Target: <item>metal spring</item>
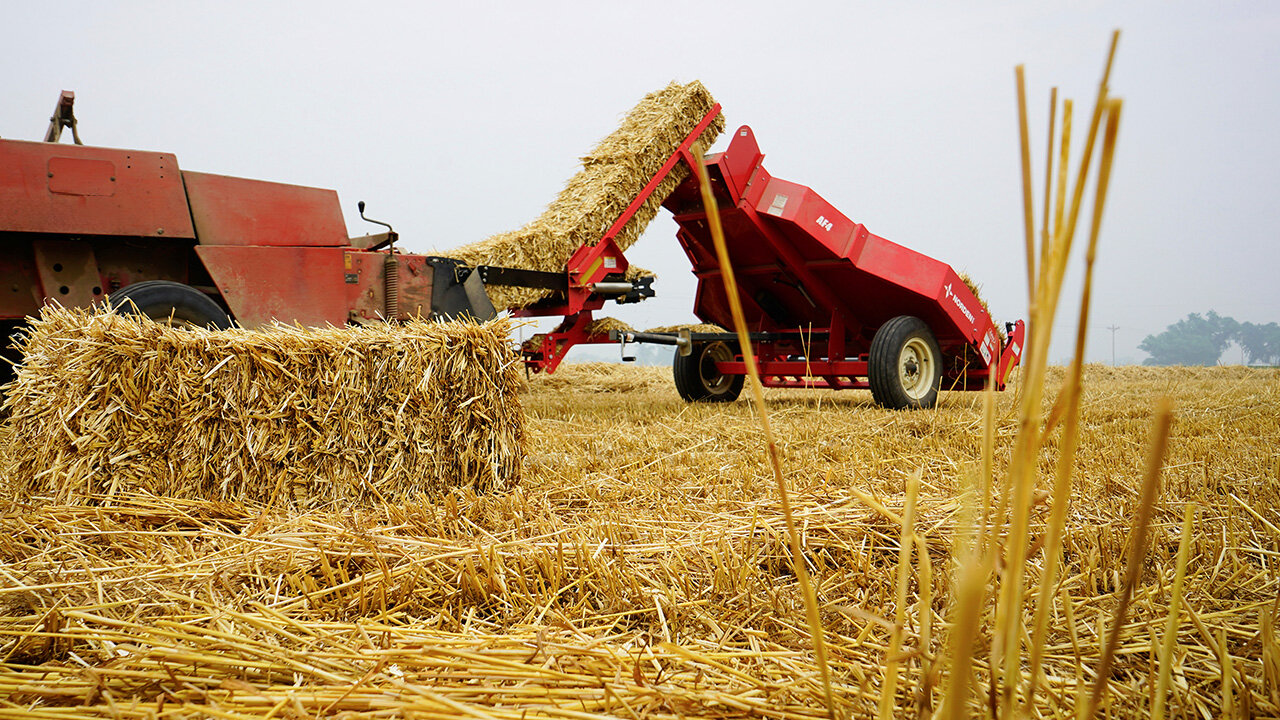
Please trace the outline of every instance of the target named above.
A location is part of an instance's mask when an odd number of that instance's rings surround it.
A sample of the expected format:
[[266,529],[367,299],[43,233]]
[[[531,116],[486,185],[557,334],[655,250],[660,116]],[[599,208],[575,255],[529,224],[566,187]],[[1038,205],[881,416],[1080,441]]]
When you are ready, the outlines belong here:
[[397,321],[400,315],[399,300],[399,260],[393,253],[388,253],[384,262],[385,315],[388,321]]

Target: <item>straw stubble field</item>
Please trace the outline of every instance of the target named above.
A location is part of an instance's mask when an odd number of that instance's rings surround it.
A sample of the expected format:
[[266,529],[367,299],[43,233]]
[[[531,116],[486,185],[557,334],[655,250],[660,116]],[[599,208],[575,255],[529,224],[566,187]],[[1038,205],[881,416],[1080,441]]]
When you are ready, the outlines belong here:
[[[461,489],[443,499],[295,509],[238,501],[211,502],[131,494],[93,505],[56,504],[34,497],[6,498],[0,513],[0,717],[531,717],[824,716],[823,692],[759,427],[749,405],[684,405],[662,369],[568,365],[554,376],[534,378],[524,397],[529,441],[519,488],[506,495],[476,495]],[[1115,718],[1149,714],[1185,506],[1198,507],[1184,586],[1168,711],[1172,717],[1265,717],[1280,714],[1280,646],[1276,633],[1280,539],[1280,373],[1275,370],[1092,368],[1085,375],[1075,485],[1064,544],[1064,567],[1044,649],[1046,681],[1035,708],[1041,716],[1072,715],[1078,687],[1089,686],[1116,602],[1157,396],[1171,395],[1176,411],[1148,552],[1112,669],[1104,708]],[[910,566],[896,715],[926,715],[940,705],[953,605],[953,542],[966,535],[963,492],[980,466],[983,424],[980,394],[951,394],[934,411],[890,412],[876,407],[866,393],[775,391],[767,397],[808,565],[816,586],[840,716],[875,716],[894,616],[904,487],[919,474],[914,529],[927,551]],[[992,620],[988,611],[978,632],[970,715],[985,715]],[[1013,391],[997,399],[996,471],[1002,471],[1015,431]],[[1033,511],[1027,583],[1035,587],[1048,502]],[[1051,434],[1041,459],[1041,489],[1051,484],[1057,437]],[[1049,399],[1063,380],[1060,370],[1049,377]]]

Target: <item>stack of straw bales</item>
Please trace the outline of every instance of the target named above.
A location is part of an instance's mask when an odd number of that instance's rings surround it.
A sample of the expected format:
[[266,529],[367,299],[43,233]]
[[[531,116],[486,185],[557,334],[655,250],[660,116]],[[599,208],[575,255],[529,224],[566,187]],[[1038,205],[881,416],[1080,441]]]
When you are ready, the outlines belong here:
[[26,359],[5,399],[9,427],[4,438],[0,491],[11,497],[50,496],[60,502],[81,502],[105,495],[142,491],[175,497],[280,502],[306,507],[328,502],[383,502],[463,486],[483,491],[505,489],[518,482],[525,431],[517,393],[522,380],[504,320],[488,324],[413,322],[402,326],[308,329],[279,325],[260,331],[212,331],[171,328],[140,317],[53,307],[33,323],[22,344]]
[[[518,230],[500,234],[441,254],[475,265],[489,264],[551,272],[563,271],[572,253],[583,244],[595,244],[617,219],[716,102],[700,81],[683,85],[675,83],[644,97],[625,117],[620,127],[583,158],[583,169],[573,177],[542,215]],[[633,244],[656,215],[662,202],[687,176],[688,170],[682,163],[673,170],[616,237],[616,242],[623,251]],[[486,289],[496,308],[525,307],[547,296],[544,290],[493,286]],[[719,115],[699,139],[703,147],[710,146],[724,129],[723,115]]]

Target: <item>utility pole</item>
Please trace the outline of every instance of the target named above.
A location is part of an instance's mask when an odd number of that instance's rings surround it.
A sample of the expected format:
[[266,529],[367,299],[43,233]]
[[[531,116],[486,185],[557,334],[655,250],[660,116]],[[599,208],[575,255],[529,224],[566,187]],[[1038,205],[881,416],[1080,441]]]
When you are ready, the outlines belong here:
[[1115,337],[1116,331],[1120,330],[1119,326],[1112,325],[1114,326],[1108,326],[1107,329],[1111,331],[1112,335],[1112,365],[1114,368],[1116,364],[1115,349]]

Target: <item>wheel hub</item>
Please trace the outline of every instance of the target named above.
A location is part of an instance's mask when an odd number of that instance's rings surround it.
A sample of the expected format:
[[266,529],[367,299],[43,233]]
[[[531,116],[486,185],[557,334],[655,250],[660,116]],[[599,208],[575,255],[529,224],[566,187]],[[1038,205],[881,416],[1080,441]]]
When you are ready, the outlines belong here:
[[720,372],[716,366],[717,362],[731,361],[733,357],[731,351],[724,343],[716,342],[707,346],[703,352],[699,366],[699,372],[704,388],[713,393],[719,393],[733,381],[731,377]]
[[921,338],[912,338],[904,345],[900,357],[899,371],[900,381],[903,391],[910,397],[917,400],[928,394],[932,388],[935,374],[935,360],[930,347]]

